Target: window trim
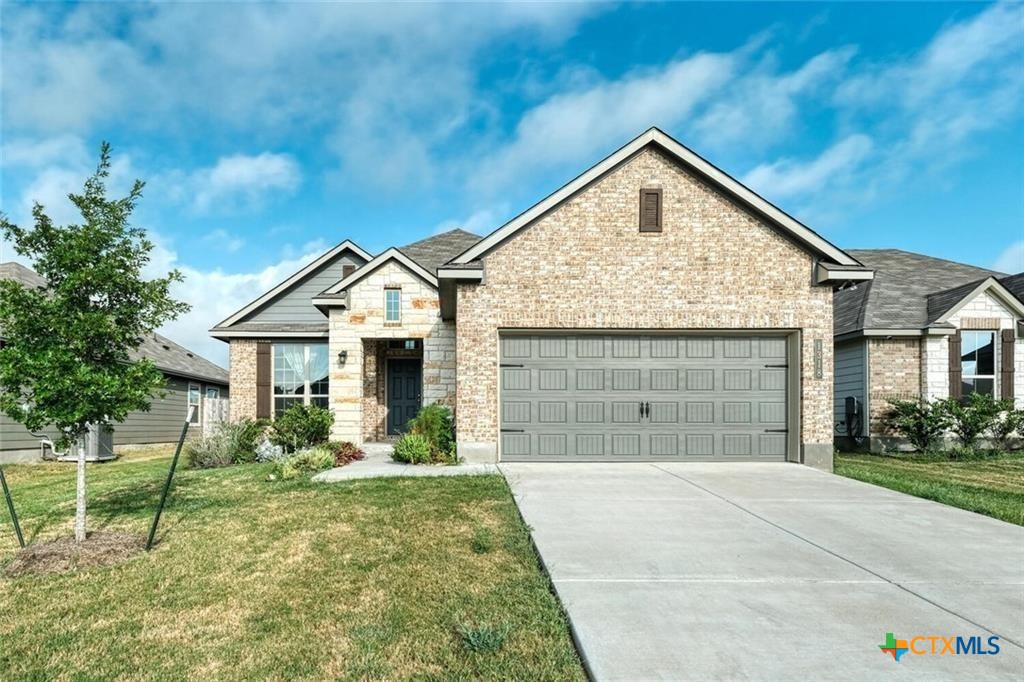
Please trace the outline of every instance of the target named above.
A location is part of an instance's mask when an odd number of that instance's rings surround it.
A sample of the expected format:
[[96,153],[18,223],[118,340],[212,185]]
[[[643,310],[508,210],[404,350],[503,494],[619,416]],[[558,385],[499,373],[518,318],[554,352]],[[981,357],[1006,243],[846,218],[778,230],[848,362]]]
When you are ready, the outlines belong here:
[[[202,385],[194,382],[188,382],[186,401],[186,418],[190,424],[197,424],[201,423],[202,415]],[[195,389],[197,400],[195,403],[192,402],[193,388]],[[196,409],[193,415],[191,409],[194,405]],[[190,413],[192,417],[190,420]]]
[[[401,288],[396,286],[388,286],[384,288],[384,324],[395,325],[401,324],[402,318],[402,305]],[[393,292],[397,292],[397,305],[396,312],[397,316],[394,320],[389,318],[389,311],[388,302],[389,294]]]
[[[992,365],[993,374],[967,374],[964,370],[963,352],[961,351],[960,361],[961,381],[961,385],[965,384],[967,380],[988,379],[992,381],[992,389],[991,393],[992,397],[996,397],[999,389],[997,378],[999,371],[999,355],[998,351],[999,335],[996,330],[986,329],[960,329],[961,340],[965,334],[990,334],[993,354]],[[979,391],[973,390],[969,393],[962,393],[962,397],[965,399],[971,394]],[[977,354],[979,348],[975,348],[973,353]]]
[[[313,398],[326,398],[329,406],[330,366],[330,354],[329,345],[325,343],[287,343],[271,344],[270,361],[270,388],[271,398],[270,413],[272,419],[276,419],[278,411],[276,405],[277,398],[288,399],[301,399],[301,404],[308,406],[313,404]],[[303,350],[303,391],[302,395],[288,394],[280,394],[276,392],[276,350],[277,346],[301,346]],[[327,379],[328,387],[326,393],[311,394],[312,383],[308,374],[311,347],[325,347],[328,357],[328,374]]]
[[[639,198],[639,231],[642,233],[661,233],[663,230],[663,192],[661,188],[641,188]],[[645,196],[648,194],[653,194],[657,196],[657,213],[656,226],[647,226],[644,222]]]

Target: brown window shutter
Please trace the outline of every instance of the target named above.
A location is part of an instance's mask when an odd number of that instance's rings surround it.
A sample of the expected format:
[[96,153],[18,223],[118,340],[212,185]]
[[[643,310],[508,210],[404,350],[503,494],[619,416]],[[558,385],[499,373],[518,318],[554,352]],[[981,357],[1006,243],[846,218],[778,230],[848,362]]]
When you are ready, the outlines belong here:
[[1003,329],[1001,332],[1001,347],[1000,396],[1002,399],[1011,400],[1014,398],[1014,366],[1015,334],[1013,329]]
[[641,232],[662,232],[662,189],[640,189],[640,223],[639,227]]
[[269,418],[271,414],[271,404],[272,400],[271,387],[271,344],[267,342],[257,342],[256,347],[256,418]]
[[357,266],[350,264],[344,264],[342,268],[342,279],[346,278],[354,272]]
[[949,396],[953,398],[962,398],[962,378],[961,363],[962,355],[961,334],[958,329],[955,334],[949,337]]

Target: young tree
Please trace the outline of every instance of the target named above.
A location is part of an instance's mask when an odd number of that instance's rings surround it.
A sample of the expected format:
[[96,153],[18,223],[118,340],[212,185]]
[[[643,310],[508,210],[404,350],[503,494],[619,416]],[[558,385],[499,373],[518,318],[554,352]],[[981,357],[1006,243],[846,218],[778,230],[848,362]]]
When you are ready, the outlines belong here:
[[[188,310],[187,304],[174,300],[169,293],[170,284],[183,279],[176,269],[163,278],[147,280],[141,275],[153,248],[143,229],[130,226],[129,220],[145,184],[137,179],[126,198],[108,199],[105,182],[110,170],[110,146],[103,142],[96,173],[86,180],[82,193],[68,195],[83,217],[80,225],[55,226],[39,203],[33,206],[33,228],[20,228],[0,213],[0,231],[17,253],[30,259],[46,284],[45,288],[31,289],[11,280],[0,281],[0,324],[5,342],[0,350],[0,410],[33,431],[51,427],[58,429],[64,447],[78,442],[91,426],[123,421],[130,412],[149,409],[152,396],[165,387],[163,375],[149,359],[132,360],[131,353],[151,331]],[[85,447],[78,445],[75,537],[78,542],[86,539]]]

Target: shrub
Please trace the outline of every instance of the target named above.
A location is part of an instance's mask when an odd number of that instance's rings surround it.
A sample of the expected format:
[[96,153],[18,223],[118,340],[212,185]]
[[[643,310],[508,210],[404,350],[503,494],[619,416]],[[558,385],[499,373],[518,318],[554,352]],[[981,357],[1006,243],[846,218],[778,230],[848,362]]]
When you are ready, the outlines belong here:
[[400,438],[397,442],[392,453],[392,458],[396,461],[411,464],[417,464],[430,463],[432,460],[431,450],[429,441],[423,436],[417,434],[407,433]]
[[365,459],[365,453],[351,442],[347,441],[341,442],[334,441],[327,443],[326,448],[332,452],[334,457],[334,466],[338,467],[347,465],[352,462]]
[[187,467],[194,469],[205,469],[229,466],[233,463],[227,440],[224,434],[219,431],[210,436],[197,439],[188,442],[185,447]]
[[454,426],[451,410],[447,407],[436,403],[423,407],[415,417],[408,422],[408,432],[412,434],[422,436],[428,441],[431,453],[431,461],[439,463],[454,463]]
[[234,423],[223,423],[218,428],[225,438],[228,451],[234,463],[251,463],[257,460],[257,447],[262,440],[268,424],[267,420],[246,418]]
[[946,412],[939,403],[932,403],[924,401],[902,400],[890,400],[890,408],[885,418],[888,425],[905,438],[919,451],[924,452],[930,450],[941,437],[947,427],[948,419]]
[[987,394],[971,393],[964,399],[948,398],[939,402],[937,408],[944,411],[949,428],[956,434],[961,445],[965,449],[973,449],[981,436],[995,424],[999,414],[1010,406]]
[[271,442],[282,447],[287,452],[293,452],[300,449],[323,444],[327,442],[334,416],[327,410],[315,405],[295,404],[274,420],[270,430],[270,438]]
[[334,454],[325,447],[315,447],[298,451],[276,461],[274,473],[283,480],[293,479],[302,474],[311,474],[331,468],[334,463]]
[[457,630],[465,648],[469,651],[475,653],[493,653],[499,651],[504,644],[511,630],[510,626],[506,625],[500,627],[460,625]]
[[1004,450],[1009,450],[1014,432],[1020,436],[1024,436],[1024,409],[1013,409],[1011,404],[995,421],[991,429],[992,435],[998,447]]
[[261,463],[274,462],[285,457],[285,453],[282,447],[273,444],[268,439],[264,438],[255,449],[255,457],[256,461]]

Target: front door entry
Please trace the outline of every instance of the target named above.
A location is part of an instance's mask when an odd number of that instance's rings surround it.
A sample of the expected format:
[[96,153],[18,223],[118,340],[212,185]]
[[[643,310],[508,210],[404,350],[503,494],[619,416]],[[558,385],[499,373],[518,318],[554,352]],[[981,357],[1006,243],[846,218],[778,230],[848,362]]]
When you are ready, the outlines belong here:
[[422,379],[422,360],[418,359],[389,359],[387,371],[387,435],[397,435],[404,432],[408,421],[418,413],[421,405]]

